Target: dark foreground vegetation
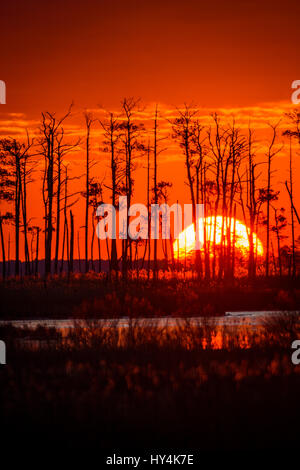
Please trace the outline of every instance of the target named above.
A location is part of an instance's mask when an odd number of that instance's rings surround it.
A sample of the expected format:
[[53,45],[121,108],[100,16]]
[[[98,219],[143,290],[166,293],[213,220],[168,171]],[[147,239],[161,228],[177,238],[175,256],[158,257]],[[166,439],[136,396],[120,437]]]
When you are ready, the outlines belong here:
[[[291,363],[291,342],[300,337],[299,317],[284,316],[269,321],[258,330],[218,327],[205,322],[196,329],[187,322],[178,328],[162,329],[132,324],[123,332],[116,324],[109,328],[102,328],[87,324],[85,328],[72,329],[66,336],[53,329],[40,328],[35,331],[2,327],[0,335],[7,343],[7,365],[0,368],[0,415],[1,425],[5,432],[2,438],[3,449],[12,446],[19,451],[31,449],[50,455],[59,450],[74,456],[79,452],[96,452],[101,464],[101,456],[110,451],[119,451],[128,456],[128,449],[177,449],[218,450],[291,449],[298,446],[300,414],[299,400],[300,384],[300,367]],[[219,340],[217,346],[213,339],[219,331]]]
[[251,282],[246,278],[233,281],[229,284],[224,281],[204,281],[193,277],[193,272],[177,273],[175,278],[170,272],[163,273],[157,281],[150,280],[141,272],[138,279],[135,275],[125,281],[110,278],[106,275],[96,273],[55,276],[47,280],[31,277],[21,279],[11,278],[0,284],[0,319],[70,318],[117,317],[127,316],[131,317],[188,316],[221,316],[227,311],[256,310],[298,310],[300,305],[299,278],[259,278]]

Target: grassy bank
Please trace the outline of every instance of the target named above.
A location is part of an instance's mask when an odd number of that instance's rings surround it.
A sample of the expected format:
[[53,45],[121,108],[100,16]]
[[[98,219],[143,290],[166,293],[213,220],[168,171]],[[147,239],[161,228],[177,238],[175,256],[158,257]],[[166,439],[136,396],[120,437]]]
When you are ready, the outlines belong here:
[[11,278],[4,283],[0,283],[0,318],[60,318],[115,317],[128,316],[132,317],[179,316],[214,316],[223,315],[225,311],[246,310],[291,310],[298,309],[300,305],[300,292],[298,279],[293,280],[285,278],[258,279],[251,283],[246,279],[240,279],[229,285],[222,282],[210,281],[199,281],[195,279],[174,278],[166,276],[161,278],[155,283],[144,278],[137,279],[134,275],[125,282],[114,280],[110,280],[104,276],[91,273],[86,275],[81,275],[53,277],[46,282],[41,279],[30,278],[18,279]]

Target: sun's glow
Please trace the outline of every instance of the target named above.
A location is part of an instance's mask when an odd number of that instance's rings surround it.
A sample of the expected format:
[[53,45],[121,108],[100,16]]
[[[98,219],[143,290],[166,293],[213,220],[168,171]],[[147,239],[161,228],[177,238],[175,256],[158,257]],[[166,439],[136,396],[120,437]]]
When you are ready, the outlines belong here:
[[[199,239],[201,246],[204,242],[204,225],[206,230],[206,240],[208,245],[212,247],[215,239],[216,246],[220,245],[222,241],[222,229],[224,234],[223,241],[226,247],[230,233],[231,244],[234,242],[235,247],[243,252],[249,252],[249,230],[245,224],[234,218],[224,218],[220,216],[215,217],[207,217],[204,223],[204,219],[200,218],[199,221]],[[173,243],[174,256],[184,257],[187,254],[191,254],[195,249],[195,234],[194,225],[192,224],[180,233],[178,238]],[[254,250],[257,254],[259,256],[263,255],[263,247],[261,242],[254,232],[253,237]]]

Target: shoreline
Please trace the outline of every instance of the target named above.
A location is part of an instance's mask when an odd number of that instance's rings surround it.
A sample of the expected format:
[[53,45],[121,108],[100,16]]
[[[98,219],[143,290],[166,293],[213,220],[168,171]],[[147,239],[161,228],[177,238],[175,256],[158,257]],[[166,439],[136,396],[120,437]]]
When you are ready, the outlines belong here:
[[263,324],[265,319],[289,315],[296,316],[300,315],[300,310],[295,310],[269,311],[263,310],[261,311],[245,311],[225,312],[225,315],[217,316],[181,316],[173,317],[169,316],[153,317],[129,317],[95,318],[76,318],[72,317],[66,318],[54,318],[44,317],[38,318],[10,319],[4,319],[0,320],[0,327],[5,326],[38,328],[36,327],[55,328],[59,329],[94,326],[109,327],[117,326],[121,328],[128,328],[132,323],[136,326],[141,326],[148,327],[153,326],[162,328],[168,326],[173,327],[187,322],[192,326],[196,326],[207,323],[215,324],[216,326],[247,325],[256,325]]

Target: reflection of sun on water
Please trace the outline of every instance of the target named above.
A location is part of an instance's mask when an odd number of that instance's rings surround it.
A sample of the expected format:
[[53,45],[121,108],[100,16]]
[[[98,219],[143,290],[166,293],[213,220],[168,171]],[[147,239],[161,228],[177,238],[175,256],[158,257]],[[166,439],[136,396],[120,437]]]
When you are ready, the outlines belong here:
[[[215,236],[214,233],[215,217],[207,217],[205,220],[207,242],[212,246],[215,237],[216,246],[221,244],[222,225],[223,223],[224,243],[227,246],[227,236],[228,230],[230,231],[231,241],[235,240],[235,247],[245,252],[249,251],[249,240],[248,236],[249,230],[245,225],[238,220],[233,218],[224,218],[224,222],[222,216],[217,216],[216,221]],[[179,256],[181,257],[191,253],[195,248],[195,234],[194,225],[190,225],[180,233],[178,238],[174,242],[173,246],[174,250],[174,256],[177,256],[179,251]],[[261,242],[255,233],[253,235],[254,250],[259,256],[263,255],[263,247]],[[199,240],[202,245],[204,241],[204,222],[201,217],[199,220]]]

